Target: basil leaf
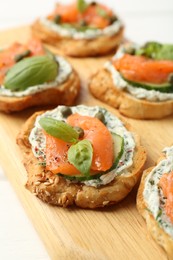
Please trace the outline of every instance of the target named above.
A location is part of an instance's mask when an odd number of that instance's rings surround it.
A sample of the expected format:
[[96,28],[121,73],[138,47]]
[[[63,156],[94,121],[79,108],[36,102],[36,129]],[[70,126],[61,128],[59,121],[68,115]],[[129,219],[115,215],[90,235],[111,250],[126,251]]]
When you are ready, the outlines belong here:
[[97,14],[102,17],[104,18],[108,18],[109,17],[106,11],[106,10],[103,9],[99,7],[97,7],[96,11],[97,9]]
[[161,44],[157,42],[148,42],[142,47],[136,50],[136,55],[143,55],[147,57],[151,58],[155,60],[173,60],[173,45],[171,44]]
[[76,167],[81,173],[82,174],[87,177],[88,176],[89,176],[91,166],[92,162],[93,154],[93,149],[90,141],[88,140],[81,140],[83,141],[79,141],[78,143],[71,146],[68,151],[68,161]]
[[29,87],[42,84],[48,82],[52,81],[57,77],[58,73],[58,68],[59,68],[57,63],[47,55],[43,55],[45,56],[35,56],[27,58],[24,59],[16,63],[13,67],[9,69],[5,77],[4,84],[5,88],[9,89],[12,91],[21,91],[26,89]]
[[82,13],[87,9],[88,5],[85,0],[77,0],[77,7],[78,11]]
[[49,134],[54,137],[58,138],[66,142],[72,143],[76,143],[78,139],[79,135],[77,131],[73,130],[75,129],[69,125],[68,124],[49,117],[44,117],[39,120],[39,123],[44,130]]
[[156,54],[155,59],[160,60],[173,60],[173,45],[169,44],[164,44],[158,53]]
[[162,46],[160,43],[156,42],[147,42],[145,45],[138,49],[137,49],[135,54],[138,55],[143,55],[150,58],[155,59],[156,55],[160,50]]

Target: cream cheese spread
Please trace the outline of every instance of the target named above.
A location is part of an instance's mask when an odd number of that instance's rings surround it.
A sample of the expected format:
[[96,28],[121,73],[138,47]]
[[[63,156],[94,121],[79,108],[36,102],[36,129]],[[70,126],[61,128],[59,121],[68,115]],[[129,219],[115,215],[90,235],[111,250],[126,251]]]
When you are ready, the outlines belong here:
[[[121,121],[114,115],[104,109],[97,106],[93,107],[88,107],[81,105],[75,107],[71,107],[72,113],[78,113],[82,115],[92,116],[93,118],[100,110],[104,114],[106,126],[111,132],[120,135],[124,140],[124,151],[122,156],[116,168],[110,172],[101,176],[100,178],[86,181],[82,182],[86,185],[96,187],[100,185],[104,185],[112,181],[117,175],[124,174],[128,175],[128,169],[133,163],[133,158],[135,147],[135,142],[133,137],[131,133],[126,129]],[[66,121],[61,112],[64,106],[60,106],[52,111],[48,111],[41,115],[37,117],[36,122],[35,120],[35,125],[30,134],[29,138],[34,156],[43,161],[45,161],[45,153],[46,141],[44,136],[42,132],[41,126],[39,125],[39,121],[41,117],[51,117],[58,120],[62,120]]]
[[[105,63],[104,68],[110,72],[112,77],[113,82],[116,87],[116,88],[127,91],[130,94],[135,97],[139,99],[143,99],[148,100],[152,102],[159,101],[163,101],[172,100],[173,98],[173,93],[161,93],[160,91],[152,90],[148,90],[143,88],[137,87],[132,86],[132,85],[123,79],[121,75],[116,69],[113,65],[111,61],[109,61]],[[114,55],[113,60],[120,59],[124,54],[124,49],[125,48],[121,47],[118,52]]]
[[143,193],[144,199],[147,205],[148,209],[153,215],[156,220],[159,224],[165,231],[167,233],[173,238],[173,225],[170,221],[168,217],[166,215],[164,209],[164,205],[165,199],[162,193],[162,191],[158,186],[160,179],[164,173],[165,173],[169,174],[173,169],[173,146],[164,149],[163,151],[165,154],[166,158],[160,161],[153,169],[148,175],[145,181],[145,184]]
[[119,31],[123,25],[121,21],[119,20],[116,21],[112,24],[108,26],[103,29],[89,29],[84,32],[81,32],[77,30],[74,28],[65,28],[62,26],[53,22],[46,18],[40,18],[40,23],[46,27],[50,30],[64,37],[70,37],[77,40],[82,39],[92,39],[96,38],[100,36],[111,36],[119,32]]
[[70,75],[72,71],[72,67],[71,66],[63,57],[57,56],[56,57],[56,61],[58,62],[59,66],[58,74],[54,81],[35,86],[28,87],[26,90],[20,91],[12,91],[8,89],[7,89],[3,86],[0,87],[0,94],[1,96],[14,97],[23,97],[28,95],[32,95],[36,93],[41,92],[48,89],[57,87],[65,81],[67,80],[67,79]]

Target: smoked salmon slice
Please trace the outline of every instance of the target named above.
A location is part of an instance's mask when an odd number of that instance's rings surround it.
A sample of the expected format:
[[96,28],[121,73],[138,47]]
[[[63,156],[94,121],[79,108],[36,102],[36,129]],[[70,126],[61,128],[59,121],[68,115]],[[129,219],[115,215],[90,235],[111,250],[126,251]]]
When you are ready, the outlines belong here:
[[159,186],[160,186],[163,192],[164,197],[166,197],[166,199],[165,208],[166,214],[170,219],[173,224],[173,170],[172,172],[167,174],[165,173],[161,178],[159,182]]
[[141,82],[157,84],[162,84],[167,82],[170,74],[173,73],[173,61],[161,60],[154,60],[147,58],[143,56],[138,56],[127,54],[125,54],[122,58],[115,60],[113,63],[115,67],[122,75],[125,79],[136,82]]
[[80,173],[73,165],[68,162],[67,155],[68,150],[71,145],[71,144],[59,139],[45,133],[46,137],[46,169],[56,174],[57,173],[61,173],[67,175],[80,175]]
[[31,52],[29,56],[44,55],[45,53],[45,51],[42,44],[39,40],[35,39],[30,39],[27,44],[13,43],[9,48],[5,49],[0,52],[0,84],[3,84],[3,81],[6,74],[8,70],[9,69],[16,63],[15,58],[15,56],[22,53],[27,50],[31,50],[29,51]]
[[[85,21],[87,25],[89,25],[102,29],[109,25],[110,23],[110,19],[108,18],[112,17],[113,13],[110,9],[105,6],[101,4],[92,5],[88,5],[88,6],[84,12],[80,13],[75,2],[74,4],[64,5],[58,4],[55,9],[53,13],[49,16],[47,17],[50,19],[54,19],[56,15],[58,15],[62,18],[60,18],[60,23],[78,23],[81,21]],[[99,14],[99,10],[101,10],[101,12],[104,12],[104,16]]]
[[[74,127],[77,126],[84,130],[84,136],[80,140],[86,139],[90,141],[92,145],[93,149],[93,156],[91,168],[92,171],[96,171],[97,174],[99,170],[100,171],[105,171],[111,168],[114,159],[114,155],[113,142],[112,135],[106,127],[99,119],[88,116],[84,116],[77,114],[71,114],[67,119],[67,123]],[[59,139],[46,134],[46,169],[51,171],[54,173],[60,173],[68,175],[77,175],[81,174],[75,167],[68,162],[67,157],[67,153],[69,148],[72,144],[63,141]]]

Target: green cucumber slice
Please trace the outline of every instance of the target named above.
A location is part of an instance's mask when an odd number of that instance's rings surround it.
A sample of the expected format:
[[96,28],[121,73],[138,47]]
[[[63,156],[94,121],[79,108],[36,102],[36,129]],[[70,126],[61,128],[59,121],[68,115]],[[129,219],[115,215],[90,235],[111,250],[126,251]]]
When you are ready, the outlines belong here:
[[74,24],[63,23],[59,24],[62,28],[67,29],[74,29],[79,32],[84,32],[88,30],[93,30],[94,31],[98,29],[96,27],[86,26],[88,25],[84,26],[79,25],[75,24],[77,25]]
[[108,171],[110,171],[116,168],[121,157],[122,157],[124,150],[124,141],[123,137],[120,136],[120,135],[113,133],[111,133],[112,135],[113,140],[114,144],[114,162],[110,170]]
[[120,135],[113,133],[111,133],[113,139],[114,147],[114,162],[111,168],[105,172],[101,172],[97,174],[93,175],[89,175],[88,177],[84,176],[69,176],[61,174],[57,174],[64,177],[69,180],[74,181],[85,181],[90,180],[97,179],[102,175],[107,173],[113,170],[117,167],[119,161],[123,154],[124,150],[124,139]]
[[173,93],[173,85],[169,84],[170,83],[158,84],[148,83],[140,82],[136,82],[128,80],[122,76],[122,75],[121,73],[122,78],[131,85],[135,87],[142,88],[149,90],[154,90],[159,91],[163,93]]

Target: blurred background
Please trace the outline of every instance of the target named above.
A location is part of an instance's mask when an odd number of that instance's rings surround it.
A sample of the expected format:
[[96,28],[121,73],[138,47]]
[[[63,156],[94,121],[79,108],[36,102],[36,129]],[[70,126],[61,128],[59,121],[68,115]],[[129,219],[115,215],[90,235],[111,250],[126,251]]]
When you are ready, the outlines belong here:
[[[126,37],[135,41],[139,43],[150,40],[156,40],[164,42],[173,42],[173,35],[172,31],[173,19],[173,0],[107,0],[98,0],[104,3],[111,7],[117,12],[124,22],[126,26]],[[19,26],[23,24],[31,23],[36,17],[43,16],[47,14],[52,11],[54,4],[58,1],[54,0],[31,0],[27,1],[21,0],[7,0],[3,1],[1,0],[0,7],[0,30],[5,29],[12,27]],[[64,3],[71,2],[68,0],[59,0],[59,2]]]

